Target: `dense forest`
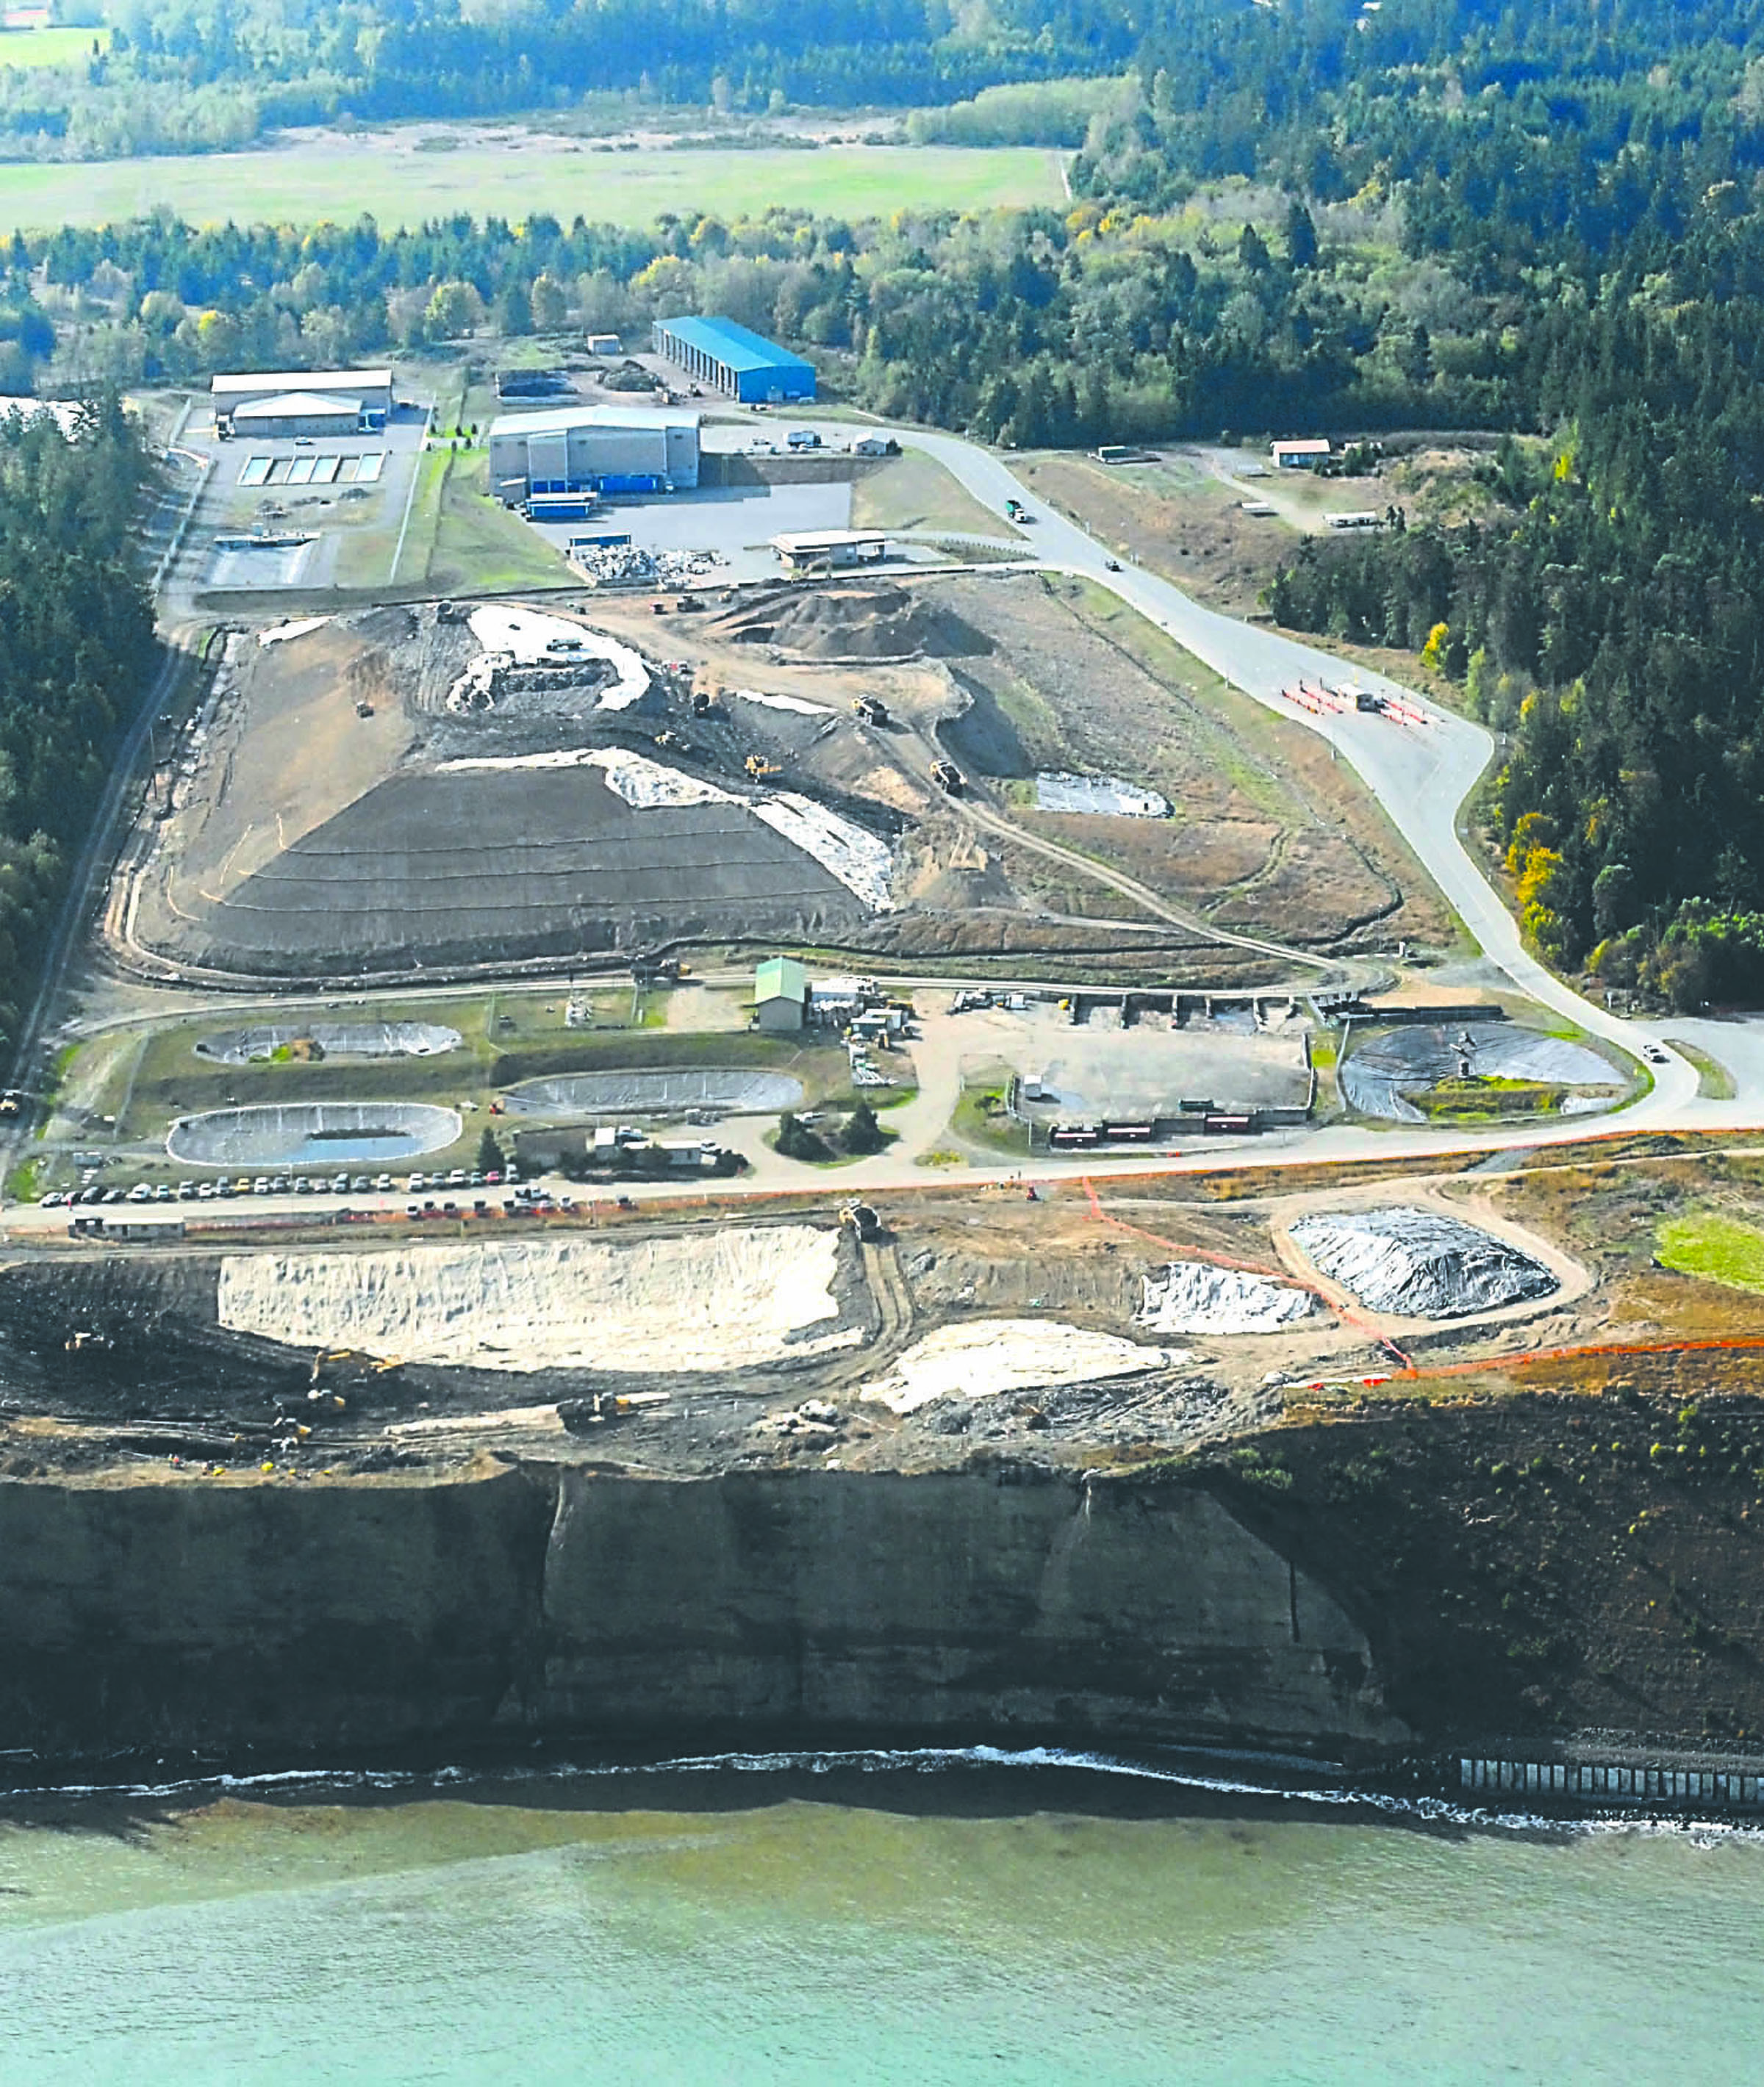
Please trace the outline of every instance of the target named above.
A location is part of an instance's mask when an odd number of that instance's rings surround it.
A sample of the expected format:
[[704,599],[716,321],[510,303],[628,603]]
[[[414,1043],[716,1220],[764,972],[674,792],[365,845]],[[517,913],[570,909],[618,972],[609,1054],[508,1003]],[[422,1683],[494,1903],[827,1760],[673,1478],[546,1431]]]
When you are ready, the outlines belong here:
[[138,432],[111,395],[87,409],[70,437],[46,414],[25,420],[15,411],[0,419],[0,1042],[11,1044],[44,955],[69,873],[106,779],[121,728],[150,672],[154,644],[151,604],[130,561],[130,543],[147,466]]

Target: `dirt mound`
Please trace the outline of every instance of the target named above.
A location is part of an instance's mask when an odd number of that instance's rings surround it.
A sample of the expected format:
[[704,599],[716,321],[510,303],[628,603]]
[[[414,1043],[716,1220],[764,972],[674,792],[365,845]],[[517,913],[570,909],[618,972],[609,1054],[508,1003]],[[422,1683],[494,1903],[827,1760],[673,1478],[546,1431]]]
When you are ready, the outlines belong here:
[[980,656],[993,651],[991,642],[959,616],[900,587],[824,589],[799,594],[757,613],[731,632],[737,642],[769,644],[805,658],[829,661]]

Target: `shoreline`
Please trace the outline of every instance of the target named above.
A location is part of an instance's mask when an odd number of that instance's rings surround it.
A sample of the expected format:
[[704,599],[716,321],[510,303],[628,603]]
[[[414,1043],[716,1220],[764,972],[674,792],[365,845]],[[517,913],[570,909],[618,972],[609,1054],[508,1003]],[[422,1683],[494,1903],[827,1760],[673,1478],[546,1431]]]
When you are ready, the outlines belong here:
[[1004,1747],[979,1742],[962,1746],[740,1749],[596,1759],[561,1752],[538,1759],[502,1753],[438,1764],[295,1765],[251,1770],[190,1761],[153,1778],[65,1781],[47,1764],[42,1778],[0,1786],[0,1822],[28,1828],[70,1804],[118,1812],[139,1825],[145,1812],[165,1820],[227,1800],[278,1807],[326,1803],[346,1807],[458,1802],[547,1810],[724,1814],[805,1802],[920,1816],[1016,1817],[1051,1812],[1105,1819],[1331,1818],[1440,1833],[1489,1833],[1554,1836],[1616,1829],[1727,1833],[1764,1839],[1764,1798],[1741,1807],[1644,1799],[1589,1802],[1549,1792],[1500,1791],[1501,1803],[1469,1802],[1438,1761],[1406,1763],[1382,1776],[1356,1777],[1346,1765],[1271,1753],[1173,1748],[1135,1754],[1052,1745]]

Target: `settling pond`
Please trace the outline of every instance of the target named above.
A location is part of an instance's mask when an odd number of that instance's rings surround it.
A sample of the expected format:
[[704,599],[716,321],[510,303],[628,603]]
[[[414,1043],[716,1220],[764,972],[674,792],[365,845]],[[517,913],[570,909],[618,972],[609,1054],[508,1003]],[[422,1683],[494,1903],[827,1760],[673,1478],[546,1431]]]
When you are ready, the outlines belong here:
[[[1428,1118],[1407,1097],[1407,1090],[1425,1090],[1459,1073],[1460,1061],[1459,1038],[1467,1036],[1471,1074],[1555,1086],[1621,1089],[1625,1076],[1598,1052],[1586,1045],[1516,1025],[1483,1022],[1467,1026],[1409,1027],[1394,1030],[1357,1045],[1341,1065],[1339,1077],[1343,1096],[1357,1112],[1385,1120],[1420,1123]],[[1561,1112],[1572,1115],[1608,1108],[1618,1096],[1588,1094],[1565,1096]]]
[[197,1056],[217,1062],[236,1065],[272,1058],[277,1052],[301,1043],[315,1044],[322,1056],[374,1059],[439,1055],[458,1048],[463,1039],[458,1030],[440,1025],[413,1022],[321,1022],[301,1026],[290,1023],[267,1024],[202,1036],[192,1046]]
[[452,1146],[462,1134],[462,1119],[456,1111],[436,1105],[395,1103],[308,1103],[237,1108],[208,1112],[182,1120],[172,1128],[166,1150],[173,1159],[192,1164],[224,1167],[295,1165],[325,1166],[404,1159]]
[[527,1080],[509,1090],[504,1103],[510,1113],[568,1120],[610,1115],[651,1115],[686,1110],[713,1109],[725,1115],[771,1113],[798,1107],[805,1097],[801,1082],[785,1074],[739,1069],[690,1068],[670,1070],[610,1072],[564,1075]]

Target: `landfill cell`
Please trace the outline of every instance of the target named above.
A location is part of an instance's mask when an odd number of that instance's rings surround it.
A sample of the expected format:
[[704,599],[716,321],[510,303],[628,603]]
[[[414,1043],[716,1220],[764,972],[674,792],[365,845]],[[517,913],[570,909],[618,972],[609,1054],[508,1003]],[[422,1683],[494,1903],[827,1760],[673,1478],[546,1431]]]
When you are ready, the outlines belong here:
[[500,772],[415,772],[394,776],[295,843],[216,903],[196,927],[182,931],[182,954],[227,968],[267,975],[353,971],[660,945],[678,937],[725,934],[797,939],[860,927],[869,909],[826,869],[735,802],[635,809],[582,768],[526,768]]

